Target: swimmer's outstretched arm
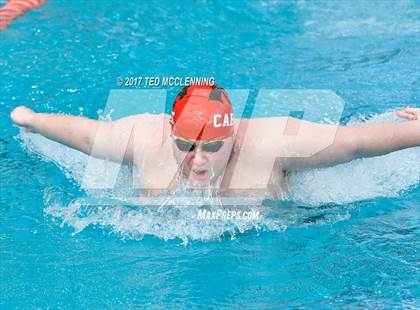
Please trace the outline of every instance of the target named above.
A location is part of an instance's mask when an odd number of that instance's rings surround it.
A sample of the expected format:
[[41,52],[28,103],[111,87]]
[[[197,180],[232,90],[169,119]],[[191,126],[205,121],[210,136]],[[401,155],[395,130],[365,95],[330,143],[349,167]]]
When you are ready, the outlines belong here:
[[[362,124],[354,126],[338,126],[333,144],[319,152],[309,157],[299,157],[286,158],[284,161],[285,170],[297,170],[309,168],[313,168],[333,166],[359,158],[379,156],[410,147],[420,146],[420,109],[410,108],[395,112],[399,117],[407,119],[407,122],[397,123],[367,124]],[[311,130],[312,134],[304,137],[309,147],[314,143],[322,143],[324,133],[332,129],[331,125],[325,125],[308,122],[306,125],[311,126]],[[295,122],[304,122],[299,120],[295,120]]]
[[11,114],[11,118],[16,125],[23,127],[26,131],[40,134],[49,139],[63,144],[89,155],[118,162],[128,163],[132,161],[133,148],[133,144],[131,132],[136,118],[132,117],[111,122],[95,120],[84,117],[65,115],[42,113],[37,113],[23,106],[13,109]]

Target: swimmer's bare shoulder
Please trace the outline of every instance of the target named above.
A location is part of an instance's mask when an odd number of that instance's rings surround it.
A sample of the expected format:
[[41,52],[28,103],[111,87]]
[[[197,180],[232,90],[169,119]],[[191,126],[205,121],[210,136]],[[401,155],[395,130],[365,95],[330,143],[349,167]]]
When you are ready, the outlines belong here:
[[144,144],[150,147],[159,146],[169,137],[170,131],[169,115],[163,113],[159,114],[144,113],[144,114],[137,115],[130,117],[130,121],[135,122],[134,132],[136,137],[136,141]]
[[[235,166],[235,174],[240,176],[236,178],[242,182],[251,184],[263,182],[267,169],[272,170],[275,157],[275,151],[281,141],[282,128],[284,128],[287,121],[287,117],[262,117],[258,118],[236,120],[235,124],[237,127],[235,128],[236,132],[234,148],[234,155],[229,168],[233,169]],[[281,162],[276,162],[276,169],[278,173],[282,172]],[[227,172],[233,174],[233,170]],[[279,173],[278,177],[282,176]]]
[[169,135],[170,130],[169,115],[165,114],[157,114],[145,113],[126,117],[115,121],[113,123],[111,132],[116,135],[121,136],[127,141],[128,137],[128,145],[124,157],[126,162],[130,162],[136,164],[144,150],[147,150],[149,155],[158,154],[162,151],[162,142],[165,142],[165,137]]
[[235,120],[235,127],[237,128],[236,143],[236,149],[242,148],[247,149],[249,156],[258,156],[261,158],[265,153],[268,156],[272,156],[273,152],[269,152],[281,142],[281,137],[286,127],[288,118],[279,116],[280,117],[261,117],[249,119]]
[[135,134],[137,139],[141,140],[146,141],[157,132],[157,126],[161,126],[165,118],[165,114],[159,114],[143,113],[122,118],[116,120],[112,122],[116,128],[119,132],[128,130]]

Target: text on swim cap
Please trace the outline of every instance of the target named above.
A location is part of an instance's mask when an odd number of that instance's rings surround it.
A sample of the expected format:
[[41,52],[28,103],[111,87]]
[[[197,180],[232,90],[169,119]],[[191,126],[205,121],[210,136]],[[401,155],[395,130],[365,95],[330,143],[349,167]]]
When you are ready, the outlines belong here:
[[[223,118],[222,116],[221,114],[215,114],[213,120],[213,126],[217,128],[222,127],[226,127],[233,126],[233,113],[228,114],[226,113],[227,114],[223,114]],[[223,119],[223,123],[222,120],[222,118]]]

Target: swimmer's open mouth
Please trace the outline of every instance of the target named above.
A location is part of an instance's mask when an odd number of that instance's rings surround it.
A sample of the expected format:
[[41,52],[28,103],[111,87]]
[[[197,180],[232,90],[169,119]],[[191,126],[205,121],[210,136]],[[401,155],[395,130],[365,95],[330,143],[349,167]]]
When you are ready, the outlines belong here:
[[205,180],[207,179],[209,175],[208,170],[204,169],[192,169],[190,174],[194,179],[199,180]]

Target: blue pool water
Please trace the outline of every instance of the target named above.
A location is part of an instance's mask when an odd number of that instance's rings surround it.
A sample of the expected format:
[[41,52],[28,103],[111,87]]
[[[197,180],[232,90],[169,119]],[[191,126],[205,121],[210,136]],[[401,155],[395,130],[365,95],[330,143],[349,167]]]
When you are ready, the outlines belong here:
[[[261,206],[265,216],[259,221],[219,221],[204,223],[190,220],[192,209],[176,205],[163,210],[125,206],[91,208],[79,201],[91,194],[80,187],[86,159],[84,155],[34,135],[21,133],[10,121],[9,113],[22,103],[37,111],[80,114],[93,118],[104,117],[103,112],[110,90],[115,88],[118,76],[214,76],[219,84],[229,89],[250,89],[254,97],[259,89],[328,89],[336,92],[346,103],[341,123],[358,123],[364,121],[397,121],[391,111],[407,105],[419,106],[419,1],[289,1],[209,1],[187,2],[51,1],[44,6],[18,19],[0,35],[0,186],[0,308],[45,309],[74,308],[202,308],[318,308],[419,309],[419,172],[420,150],[414,148],[375,158],[359,160],[335,167],[300,173],[292,178],[290,199]],[[264,108],[264,115],[279,115],[278,106]],[[143,101],[141,109],[153,113],[157,108]]]

